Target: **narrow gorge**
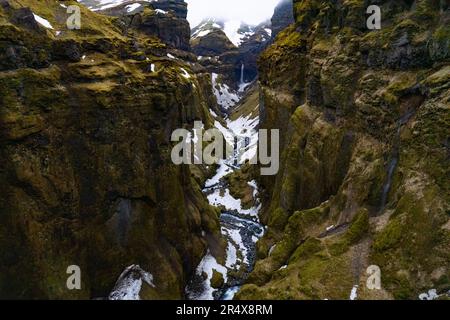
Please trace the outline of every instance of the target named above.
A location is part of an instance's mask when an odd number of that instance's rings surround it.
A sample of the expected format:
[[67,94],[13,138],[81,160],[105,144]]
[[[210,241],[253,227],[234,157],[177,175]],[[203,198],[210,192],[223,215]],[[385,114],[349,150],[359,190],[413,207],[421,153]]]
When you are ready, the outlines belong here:
[[[270,16],[252,23],[215,15],[194,17],[195,1],[171,0],[66,0],[0,0],[0,299],[203,300],[420,300],[450,299],[450,4],[440,0],[279,0],[270,7]],[[196,148],[206,149],[209,140],[202,135],[215,128],[224,139],[225,157],[209,165],[197,157]],[[280,169],[273,175],[261,175],[263,164],[257,163],[263,130],[279,132],[279,146],[271,135],[269,150]],[[174,162],[174,131],[185,129],[189,154],[180,165]],[[381,9],[381,27],[373,31],[367,26],[371,4]],[[81,270],[79,289],[68,290],[69,270]],[[370,288],[372,269],[380,272],[380,287]]]

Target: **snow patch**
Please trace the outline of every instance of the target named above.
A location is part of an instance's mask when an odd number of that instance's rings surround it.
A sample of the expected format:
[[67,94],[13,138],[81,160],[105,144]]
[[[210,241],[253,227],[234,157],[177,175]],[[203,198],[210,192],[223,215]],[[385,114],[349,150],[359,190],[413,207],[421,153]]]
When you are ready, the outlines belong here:
[[212,30],[202,30],[200,31],[195,33],[192,37],[194,39],[198,38],[203,37],[209,34]]
[[357,298],[357,294],[359,286],[357,285],[356,285],[352,288],[350,296],[350,300],[356,300]]
[[272,245],[270,249],[269,248],[268,256],[270,257],[276,247],[276,244]]
[[52,25],[51,25],[49,21],[41,17],[40,16],[33,13],[34,18],[39,24],[48,29],[54,29]]
[[115,287],[109,296],[109,300],[141,300],[139,295],[142,287],[143,282],[147,283],[150,287],[155,287],[153,280],[153,275],[145,271],[138,265],[131,265],[123,271],[116,283]]
[[228,21],[224,23],[224,28],[223,30],[232,43],[236,46],[239,47],[244,39],[247,37],[249,37],[254,34],[254,31],[245,32],[241,32],[239,31],[241,27],[242,23],[241,21]]
[[[79,2],[84,4],[92,11],[99,11],[113,8],[123,4],[129,1],[130,0],[98,0],[94,2],[86,0],[76,0]],[[158,1],[159,0],[141,0],[143,1],[151,3],[151,2]]]
[[[419,299],[422,300],[427,300],[431,301],[432,300],[436,300],[440,298],[441,296],[445,296],[445,294],[440,295],[438,294],[436,289],[430,289],[427,293],[423,293],[419,295]],[[447,294],[450,298],[450,289],[447,293]]]
[[227,268],[232,268],[236,265],[237,261],[237,252],[236,248],[233,244],[229,242],[227,248],[227,255],[226,262],[225,264]]
[[139,3],[132,3],[134,4],[127,5],[125,8],[127,12],[128,13],[132,12],[141,7],[142,5]]
[[182,76],[186,79],[190,79],[191,77],[191,76],[184,68],[180,68],[180,69],[182,72]]
[[223,266],[219,264],[215,258],[211,255],[209,251],[207,253],[200,263],[196,270],[196,274],[201,277],[206,273],[206,278],[203,283],[204,289],[202,293],[187,292],[189,298],[193,300],[213,300],[214,298],[213,294],[215,290],[211,285],[211,280],[213,276],[213,271],[221,273],[226,283],[227,279],[227,269]]
[[210,114],[215,118],[219,117],[218,116],[212,109],[209,109]]
[[212,73],[212,81],[213,91],[215,96],[217,100],[217,103],[225,109],[228,109],[236,105],[240,100],[240,99],[237,93],[233,92],[233,91],[228,85],[219,83],[218,80],[218,74],[214,73]]

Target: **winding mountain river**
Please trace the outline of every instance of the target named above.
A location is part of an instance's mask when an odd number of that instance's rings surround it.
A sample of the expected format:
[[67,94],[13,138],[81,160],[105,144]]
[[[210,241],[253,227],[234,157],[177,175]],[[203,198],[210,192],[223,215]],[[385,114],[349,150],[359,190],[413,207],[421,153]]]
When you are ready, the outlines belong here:
[[[259,117],[254,117],[250,116],[242,116],[234,121],[226,119],[226,127],[217,121],[215,125],[223,134],[229,144],[235,146],[233,154],[220,162],[215,175],[207,181],[203,191],[211,205],[221,208],[220,222],[222,235],[227,239],[227,245],[226,260],[223,266],[208,252],[197,268],[196,273],[186,289],[187,298],[194,300],[232,300],[254,267],[256,256],[256,242],[264,235],[264,228],[259,221],[258,215],[261,205],[258,196],[258,187],[256,181],[248,181],[248,185],[253,189],[253,206],[249,209],[244,209],[240,199],[235,199],[230,193],[229,187],[224,177],[240,169],[240,165],[255,155],[258,142],[258,136],[256,129],[259,124]],[[225,284],[220,288],[213,288],[211,282],[214,273],[221,273]]]

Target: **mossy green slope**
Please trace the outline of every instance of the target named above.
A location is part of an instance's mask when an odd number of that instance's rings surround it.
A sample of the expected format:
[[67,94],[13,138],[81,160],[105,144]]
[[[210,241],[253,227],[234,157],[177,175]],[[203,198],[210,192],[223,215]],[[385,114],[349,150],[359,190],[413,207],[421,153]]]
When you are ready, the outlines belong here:
[[[219,223],[217,213],[209,206],[188,166],[174,166],[170,159],[171,146],[170,135],[175,128],[189,128],[195,120],[201,120],[210,128],[212,121],[208,108],[211,94],[210,76],[180,60],[167,57],[167,47],[157,38],[143,34],[137,29],[126,29],[119,19],[96,14],[81,6],[82,30],[67,30],[65,26],[66,11],[60,4],[78,4],[74,1],[12,1],[0,1],[0,150],[2,165],[0,171],[0,298],[62,299],[106,297],[123,270],[130,265],[137,264],[154,276],[155,290],[142,293],[141,298],[183,298],[185,283],[209,247],[214,251],[221,252]],[[66,287],[66,268],[71,265],[80,265],[82,273],[82,290],[69,291]],[[29,16],[32,12],[50,21],[54,29],[45,29]],[[192,77],[184,77],[181,68],[185,69]]]

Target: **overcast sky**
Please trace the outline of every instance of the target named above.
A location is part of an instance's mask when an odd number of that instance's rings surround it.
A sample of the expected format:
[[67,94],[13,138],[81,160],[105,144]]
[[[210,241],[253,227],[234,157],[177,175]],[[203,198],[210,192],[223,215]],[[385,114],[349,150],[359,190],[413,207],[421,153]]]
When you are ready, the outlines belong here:
[[276,5],[280,0],[185,0],[188,4],[188,19],[192,27],[194,27],[200,23],[203,19],[208,17],[223,18],[227,20],[234,20],[243,21],[249,24],[258,24],[270,18],[273,14],[274,9]]

